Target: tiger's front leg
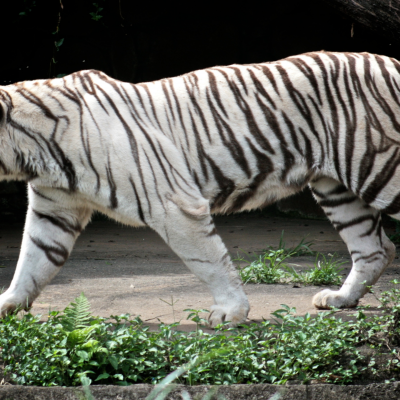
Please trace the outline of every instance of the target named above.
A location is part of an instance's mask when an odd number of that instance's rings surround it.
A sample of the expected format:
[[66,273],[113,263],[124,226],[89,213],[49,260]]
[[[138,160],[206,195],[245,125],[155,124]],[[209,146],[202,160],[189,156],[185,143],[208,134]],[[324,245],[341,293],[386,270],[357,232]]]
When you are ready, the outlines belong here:
[[320,292],[314,296],[313,303],[317,308],[326,309],[333,307],[340,308],[357,306],[359,300],[367,291],[369,286],[375,284],[385,269],[393,260],[395,256],[395,246],[384,233],[381,222],[380,212],[369,206],[352,192],[348,190],[341,184],[335,180],[328,178],[323,178],[309,184],[315,197],[348,247],[353,263],[351,271],[339,291],[334,291],[327,289]]
[[29,205],[19,258],[14,276],[10,286],[0,297],[0,316],[4,317],[7,313],[13,312],[18,306],[29,308],[48,282],[52,280],[66,261],[79,234],[89,221],[92,210],[86,207],[79,207],[68,194],[54,189],[38,188],[29,186]]
[[230,321],[229,326],[236,326],[246,320],[250,307],[243,289],[243,284],[225,246],[217,232],[212,217],[208,212],[201,216],[184,212],[171,202],[166,214],[149,223],[160,235],[182,260],[186,265],[200,280],[206,284],[214,299],[214,304],[211,308],[209,319],[210,326],[214,327],[219,324]]

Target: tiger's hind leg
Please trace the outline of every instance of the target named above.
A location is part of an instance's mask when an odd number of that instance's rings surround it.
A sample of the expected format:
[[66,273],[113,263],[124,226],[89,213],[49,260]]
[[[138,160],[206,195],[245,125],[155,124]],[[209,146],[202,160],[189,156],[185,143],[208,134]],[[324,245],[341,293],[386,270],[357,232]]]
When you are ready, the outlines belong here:
[[333,307],[340,308],[357,306],[359,299],[368,291],[367,286],[374,285],[385,269],[393,260],[395,256],[395,247],[385,234],[382,227],[380,212],[367,204],[337,181],[330,178],[321,178],[310,183],[311,191],[346,244],[350,253],[353,262],[352,269],[341,288],[337,291],[327,289],[320,292],[314,296],[313,303],[317,308],[326,309]]
[[203,199],[203,205],[185,211],[177,202],[169,202],[166,213],[148,222],[151,227],[159,233],[170,247],[183,261],[186,265],[200,280],[206,284],[214,299],[214,304],[211,308],[209,319],[210,326],[214,327],[222,322],[230,321],[230,326],[235,326],[245,321],[249,311],[249,304],[243,289],[243,285],[238,273],[231,260],[227,250],[221,238],[217,233],[213,220],[210,214],[207,201]]

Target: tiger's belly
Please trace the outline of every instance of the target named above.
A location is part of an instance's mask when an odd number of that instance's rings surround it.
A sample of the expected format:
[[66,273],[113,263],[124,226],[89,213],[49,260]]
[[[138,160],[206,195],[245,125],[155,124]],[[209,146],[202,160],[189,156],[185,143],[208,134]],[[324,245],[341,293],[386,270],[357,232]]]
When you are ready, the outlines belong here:
[[202,192],[210,202],[211,212],[215,214],[226,214],[265,207],[281,199],[292,195],[302,190],[314,176],[316,172],[312,173],[300,165],[296,168],[294,168],[291,174],[282,179],[280,171],[278,171],[265,177],[260,174],[256,175],[253,179],[236,182],[232,186],[227,185],[218,191],[213,188],[208,188]]

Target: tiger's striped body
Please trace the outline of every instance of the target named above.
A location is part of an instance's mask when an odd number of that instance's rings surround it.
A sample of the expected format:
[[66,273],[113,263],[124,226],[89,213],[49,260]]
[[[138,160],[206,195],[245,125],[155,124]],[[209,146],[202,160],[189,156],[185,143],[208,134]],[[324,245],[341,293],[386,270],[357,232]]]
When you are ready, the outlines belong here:
[[398,218],[400,210],[400,173],[396,170],[400,159],[400,65],[396,60],[369,54],[333,53],[307,53],[272,63],[211,68],[170,79],[134,85],[117,81],[97,71],[82,71],[60,79],[20,83],[0,88],[1,121],[0,126],[0,178],[29,180],[29,208],[21,253],[12,285],[0,298],[0,308],[3,315],[19,304],[31,303],[68,258],[77,236],[87,223],[93,210],[98,210],[121,222],[136,226],[147,225],[156,230],[194,273],[209,286],[215,300],[210,322],[215,325],[226,319],[237,325],[245,319],[249,308],[238,275],[214,226],[211,213],[227,213],[260,207],[296,192],[308,185],[347,244],[353,260],[353,269],[339,292],[324,291],[314,296],[314,304],[319,308],[354,306],[366,290],[360,283],[373,284],[394,257],[394,247],[381,228],[380,209]]

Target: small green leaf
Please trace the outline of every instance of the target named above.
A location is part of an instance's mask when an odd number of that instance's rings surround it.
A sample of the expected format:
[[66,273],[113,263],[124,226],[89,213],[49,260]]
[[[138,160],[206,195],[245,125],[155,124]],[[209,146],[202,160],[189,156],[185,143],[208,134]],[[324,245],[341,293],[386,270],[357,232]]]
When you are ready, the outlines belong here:
[[108,357],[108,359],[113,368],[117,370],[118,368],[118,359],[114,356],[112,355]]
[[64,38],[61,38],[61,39],[55,42],[56,47],[60,47],[63,43],[64,42]]
[[110,375],[108,373],[104,373],[100,375],[94,380],[97,381],[104,379],[108,379]]
[[85,361],[88,361],[89,359],[89,355],[86,351],[80,350],[81,351],[77,351],[76,353],[79,358]]

